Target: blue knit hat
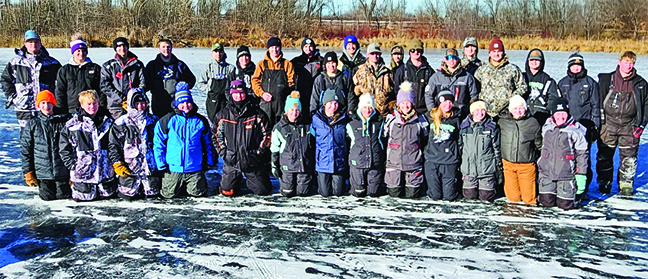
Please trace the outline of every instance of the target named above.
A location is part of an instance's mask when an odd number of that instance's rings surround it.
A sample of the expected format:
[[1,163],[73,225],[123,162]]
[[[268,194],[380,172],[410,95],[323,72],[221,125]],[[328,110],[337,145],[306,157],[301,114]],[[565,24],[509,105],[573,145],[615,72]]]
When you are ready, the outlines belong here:
[[293,108],[294,108],[298,109],[301,113],[302,107],[300,101],[300,93],[297,91],[293,91],[287,98],[285,104],[284,111],[288,112],[287,111]]
[[180,104],[184,102],[189,102],[193,103],[193,98],[192,100],[191,92],[187,83],[183,81],[177,83],[175,88],[176,92],[175,93],[174,104],[176,107]]
[[359,43],[357,37],[353,35],[347,35],[344,39],[344,46],[345,50],[348,44],[349,43],[354,43],[358,49],[359,47]]

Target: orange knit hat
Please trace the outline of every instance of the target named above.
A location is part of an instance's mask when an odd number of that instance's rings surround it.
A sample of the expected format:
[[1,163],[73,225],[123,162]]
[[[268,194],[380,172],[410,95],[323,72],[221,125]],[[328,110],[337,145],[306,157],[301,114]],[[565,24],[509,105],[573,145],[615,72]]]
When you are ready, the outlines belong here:
[[40,104],[42,100],[43,101],[46,101],[52,103],[55,107],[57,104],[57,103],[53,93],[51,91],[47,90],[42,90],[37,96],[36,101],[36,105]]

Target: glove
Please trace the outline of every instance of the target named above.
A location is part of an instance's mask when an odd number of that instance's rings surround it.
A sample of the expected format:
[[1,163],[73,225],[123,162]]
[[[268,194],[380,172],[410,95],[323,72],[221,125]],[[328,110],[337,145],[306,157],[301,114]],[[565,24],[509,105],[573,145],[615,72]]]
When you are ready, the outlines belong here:
[[124,110],[128,110],[128,106],[126,101],[122,101],[122,107]]
[[642,134],[644,129],[643,126],[638,126],[633,133],[634,137],[638,139],[640,138]]
[[583,194],[585,191],[587,185],[586,184],[587,179],[586,175],[580,174],[576,174],[575,177],[577,187],[577,191],[576,194],[579,195]]
[[117,163],[113,163],[113,168],[116,174],[121,177],[126,177],[131,175],[131,172],[125,164],[121,162],[115,162]]
[[26,173],[25,172],[24,177],[25,183],[30,187],[35,187],[39,186],[38,182],[35,175],[33,171],[30,171]]

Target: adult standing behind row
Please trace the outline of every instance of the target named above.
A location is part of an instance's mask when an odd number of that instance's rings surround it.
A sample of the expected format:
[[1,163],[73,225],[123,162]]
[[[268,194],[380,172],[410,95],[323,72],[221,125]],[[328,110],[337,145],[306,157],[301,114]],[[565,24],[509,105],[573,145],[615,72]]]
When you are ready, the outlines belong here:
[[[55,94],[58,107],[70,113],[75,113],[79,106],[78,99],[78,94],[83,91],[88,90],[94,90],[100,93],[101,70],[101,66],[91,61],[88,55],[88,46],[81,36],[73,36],[70,45],[72,56],[68,62],[58,71]],[[100,101],[100,105],[105,106],[106,101],[105,97]]]
[[372,94],[375,100],[377,112],[384,116],[391,113],[391,108],[396,104],[396,97],[393,91],[393,76],[391,71],[385,65],[384,61],[381,56],[382,54],[379,44],[373,43],[367,47],[368,60],[365,63],[359,66],[357,71],[353,78],[354,86],[354,92],[357,97],[365,93]]
[[176,84],[181,81],[186,82],[191,89],[196,84],[196,78],[187,65],[187,64],[180,60],[172,53],[173,47],[172,40],[165,38],[158,41],[157,45],[159,52],[155,59],[149,62],[146,66],[146,87],[151,93],[151,109],[153,114],[159,118],[173,111],[173,103]]
[[283,57],[282,46],[281,40],[277,37],[271,37],[267,43],[267,51],[263,60],[258,63],[252,78],[252,87],[256,96],[261,97],[260,108],[265,112],[269,119],[268,130],[271,131],[274,126],[281,118],[283,114],[285,99],[295,86],[294,79],[294,69],[292,63]]
[[226,61],[227,56],[221,43],[215,43],[212,47],[212,56],[214,59],[202,70],[198,84],[199,88],[205,92],[207,92],[206,103],[205,105],[208,119],[212,121],[216,114],[226,106],[229,98],[229,90],[230,82],[236,78],[236,68],[228,63]]
[[34,30],[28,30],[25,34],[23,47],[19,49],[15,49],[16,56],[10,60],[1,77],[2,88],[5,93],[6,99],[6,109],[13,105],[19,125],[21,129],[26,126],[29,120],[37,111],[36,96],[43,90],[54,90],[58,70],[61,66],[57,60],[49,55],[48,51],[42,45],[39,35]]
[[129,51],[129,43],[127,39],[123,37],[118,37],[113,42],[112,46],[116,53],[114,57],[103,64],[101,75],[101,91],[107,98],[107,107],[114,120],[124,114],[127,107],[126,100],[128,91],[133,88],[139,88],[146,92],[146,81],[144,64],[140,61],[136,55]]
[[300,92],[300,102],[306,107],[310,107],[311,92],[313,88],[314,80],[322,71],[322,58],[313,39],[306,37],[302,40],[301,46],[302,54],[292,59],[291,62],[293,65],[295,73],[295,78],[296,90]]
[[464,69],[459,60],[457,49],[447,49],[442,62],[441,70],[433,74],[429,79],[425,95],[425,102],[428,110],[438,107],[439,103],[435,101],[438,97],[441,91],[448,90],[453,94],[453,105],[460,109],[460,118],[463,119],[469,114],[469,106],[470,102],[478,98],[478,89],[474,77]]
[[414,109],[420,114],[425,114],[428,110],[426,105],[425,94],[430,78],[435,72],[428,62],[426,57],[423,55],[424,51],[424,43],[419,39],[413,39],[408,43],[409,55],[409,59],[403,66],[397,67],[394,73],[394,88],[399,88],[402,83],[406,81],[410,82],[414,93]]
[[311,116],[315,115],[320,107],[323,106],[322,99],[325,91],[329,89],[337,90],[339,94],[344,95],[345,98],[339,99],[341,108],[353,113],[357,106],[358,100],[357,96],[349,90],[353,87],[352,81],[350,76],[346,75],[338,69],[338,59],[335,52],[326,52],[323,63],[325,68],[324,72],[316,77],[314,81],[310,98],[311,98],[309,111]]
[[477,69],[483,65],[484,65],[483,61],[478,58],[478,49],[479,51],[477,39],[473,37],[466,37],[462,45],[463,47],[463,56],[461,60],[461,65],[466,71],[472,75],[474,75]]

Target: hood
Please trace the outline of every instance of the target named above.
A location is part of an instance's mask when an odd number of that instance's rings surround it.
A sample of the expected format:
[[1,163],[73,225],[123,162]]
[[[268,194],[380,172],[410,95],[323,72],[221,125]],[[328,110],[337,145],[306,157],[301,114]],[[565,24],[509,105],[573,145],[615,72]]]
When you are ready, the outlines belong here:
[[577,81],[586,77],[588,72],[587,69],[584,68],[577,74],[572,73],[568,67],[567,72],[567,76],[574,82],[572,83],[576,83]]
[[508,60],[508,55],[504,54],[504,56],[501,61],[499,65],[495,67],[496,66],[493,66],[491,62],[491,58],[489,57],[488,61],[488,65],[493,68],[495,69],[499,69],[499,68],[503,67],[509,63]]
[[251,61],[247,64],[245,68],[243,68],[241,67],[239,62],[237,60],[236,65],[238,70],[243,73],[251,76],[254,72],[256,67],[255,63]]
[[162,58],[162,56],[159,52],[156,57],[156,61],[157,60],[163,64],[168,65],[173,64],[177,64],[179,60],[178,59],[174,54],[171,54],[171,58],[169,62],[165,62]]
[[459,60],[457,66],[454,71],[451,72],[448,67],[444,60],[443,62],[442,60],[441,68],[441,72],[443,73],[447,76],[454,76],[460,74],[464,69],[463,65],[462,64]]
[[[139,88],[133,88],[128,91],[127,96],[127,100],[126,100],[128,105],[127,114],[132,117],[139,118],[145,115],[148,111],[149,105],[150,107],[150,102],[146,94]],[[134,100],[136,96],[142,96],[147,106],[145,110],[141,112],[136,109],[135,104],[133,100]]]
[[[541,49],[535,48],[528,52],[525,64],[525,71],[526,75],[530,77],[533,76],[538,75],[544,72],[545,62],[546,59],[545,58],[544,54]],[[529,59],[530,55],[535,51],[537,51],[539,52],[541,57],[542,57],[539,70],[538,71],[535,75],[531,73],[531,71],[529,65]]]

